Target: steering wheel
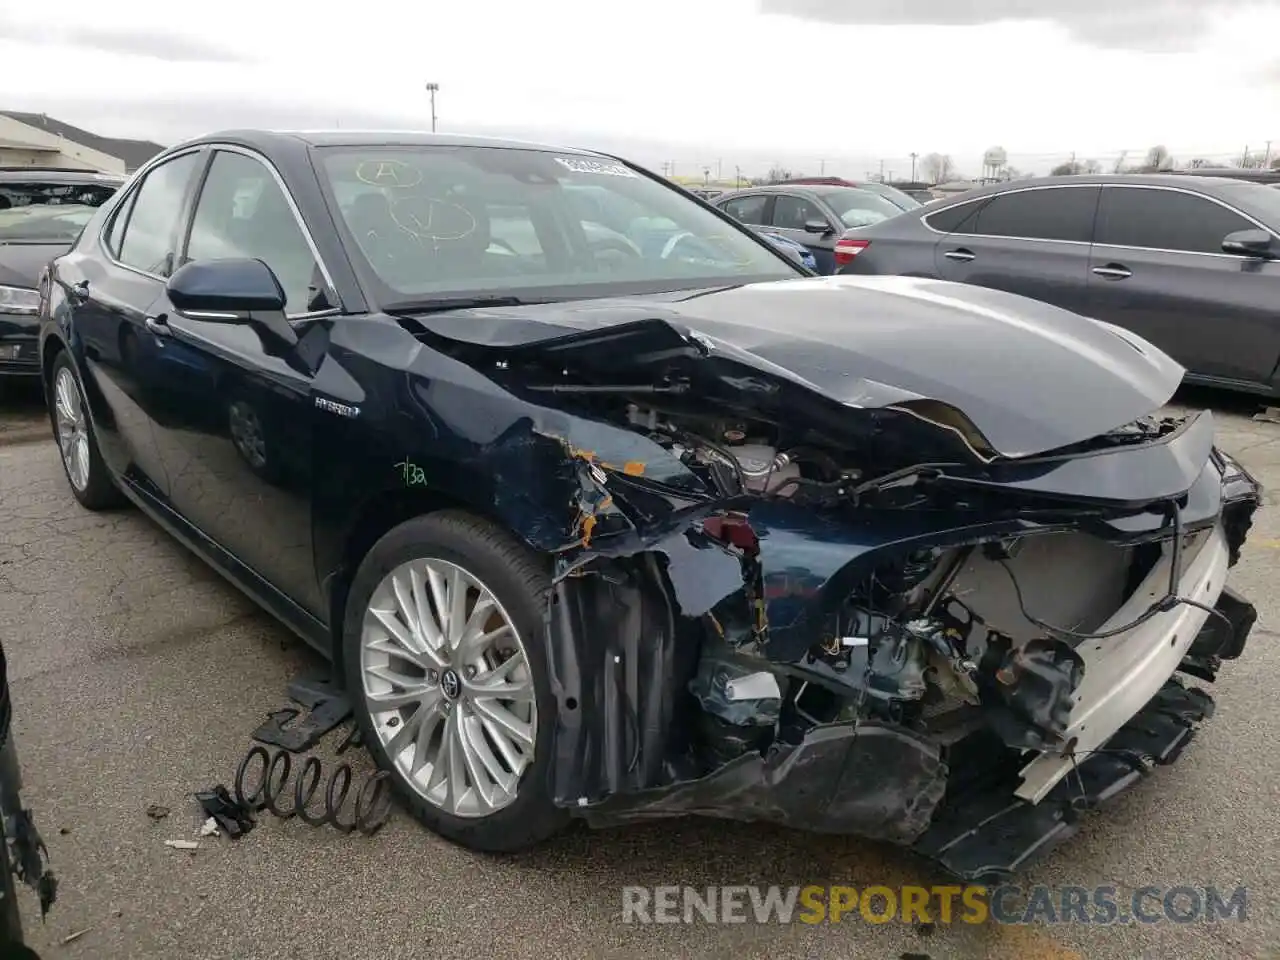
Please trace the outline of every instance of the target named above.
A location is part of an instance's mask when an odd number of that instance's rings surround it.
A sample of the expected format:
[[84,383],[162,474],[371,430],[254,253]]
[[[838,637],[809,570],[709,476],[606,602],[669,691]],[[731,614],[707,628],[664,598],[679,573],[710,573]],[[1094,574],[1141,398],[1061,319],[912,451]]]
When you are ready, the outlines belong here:
[[678,232],[670,237],[666,242],[660,253],[660,259],[667,259],[671,257],[680,244],[688,240],[695,240],[699,239],[690,231],[685,230]]

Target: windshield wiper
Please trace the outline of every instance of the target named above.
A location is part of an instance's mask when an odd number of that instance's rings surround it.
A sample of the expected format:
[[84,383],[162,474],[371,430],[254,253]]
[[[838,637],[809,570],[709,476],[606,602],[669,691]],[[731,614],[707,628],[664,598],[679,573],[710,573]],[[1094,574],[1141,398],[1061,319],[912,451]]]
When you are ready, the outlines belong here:
[[415,301],[409,300],[393,302],[382,307],[384,312],[394,315],[419,315],[458,310],[492,307],[513,307],[541,303],[554,302],[549,300],[523,300],[515,296],[503,295],[442,298]]

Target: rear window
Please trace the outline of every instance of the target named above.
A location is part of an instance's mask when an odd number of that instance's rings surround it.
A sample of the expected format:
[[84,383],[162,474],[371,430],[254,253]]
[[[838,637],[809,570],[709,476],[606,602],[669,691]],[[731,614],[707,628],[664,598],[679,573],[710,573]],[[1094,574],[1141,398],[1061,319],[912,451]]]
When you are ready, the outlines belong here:
[[118,185],[109,181],[101,183],[64,183],[33,181],[0,182],[0,210],[39,205],[73,205],[96,208],[102,204],[116,192]]
[[939,210],[924,217],[924,222],[933,229],[944,233],[965,232],[973,226],[978,212],[984,201],[984,199],[972,200]]
[[53,183],[34,180],[0,183],[0,241],[20,241],[54,243],[73,243],[97,209],[119,189],[114,182],[90,183]]

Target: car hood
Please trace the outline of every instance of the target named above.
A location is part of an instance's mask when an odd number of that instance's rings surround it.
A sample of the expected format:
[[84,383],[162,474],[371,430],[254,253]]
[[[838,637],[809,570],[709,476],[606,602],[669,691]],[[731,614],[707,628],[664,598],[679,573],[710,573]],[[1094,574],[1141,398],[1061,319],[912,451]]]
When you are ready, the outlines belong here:
[[35,288],[41,271],[49,262],[66,252],[70,248],[70,243],[7,243],[0,240],[0,285]]
[[1128,331],[1026,298],[975,286],[918,278],[834,276],[749,284],[711,291],[448,312],[424,316],[417,321],[438,336],[488,347],[524,347],[640,321],[663,321],[712,349],[770,374],[787,378],[847,406],[900,408],[945,427],[957,429],[956,411],[963,416],[962,433],[978,433],[987,453],[1012,458],[1048,452],[1093,438],[1155,411],[1172,396],[1185,370],[1167,355]]

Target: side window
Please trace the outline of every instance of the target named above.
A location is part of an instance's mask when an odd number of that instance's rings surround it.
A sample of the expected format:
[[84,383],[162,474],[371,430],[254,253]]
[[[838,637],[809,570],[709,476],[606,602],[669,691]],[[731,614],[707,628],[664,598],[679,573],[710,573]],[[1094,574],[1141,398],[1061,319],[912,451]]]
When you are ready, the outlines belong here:
[[171,272],[176,233],[186,189],[197,164],[199,153],[187,153],[157,166],[148,173],[129,202],[129,210],[117,256],[120,262],[148,273],[166,277]]
[[1110,186],[1104,189],[1094,242],[1100,244],[1205,253],[1222,253],[1222,242],[1226,235],[1237,230],[1254,229],[1255,225],[1227,208],[1202,197],[1176,191]]
[[130,194],[113,214],[110,226],[105,237],[105,244],[111,256],[119,259],[121,242],[125,228],[135,200],[137,196],[137,190]]
[[965,231],[980,235],[1089,243],[1091,237],[1099,187],[1062,187],[1019,191],[996,195],[979,210],[974,228]]
[[779,195],[775,199],[772,221],[773,226],[785,229],[803,230],[805,223],[811,220],[827,222],[828,218],[816,205],[804,198],[788,195]]
[[314,257],[297,220],[273,174],[261,161],[242,154],[223,150],[216,151],[196,205],[186,249],[186,259],[259,258],[273,269],[286,295],[286,313],[296,315],[320,308],[323,282]]
[[768,199],[767,195],[752,195],[734,199],[724,203],[722,209],[731,216],[743,223],[755,225],[764,225],[765,221],[764,217]]
[[975,200],[949,207],[930,214],[923,218],[924,222],[934,230],[945,233],[966,233],[972,230],[976,222],[976,217],[983,204],[983,200]]

